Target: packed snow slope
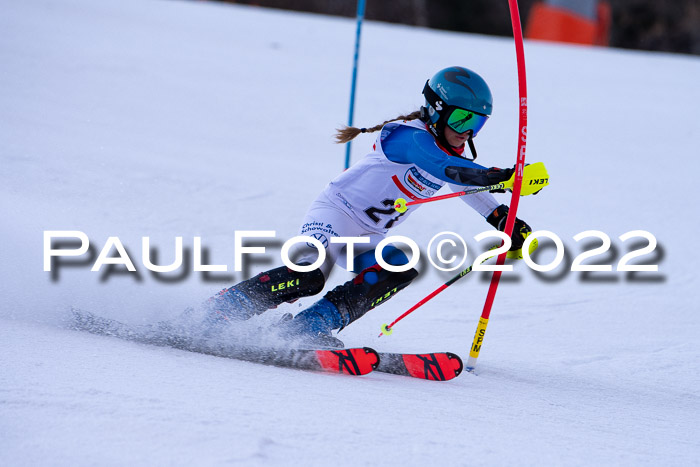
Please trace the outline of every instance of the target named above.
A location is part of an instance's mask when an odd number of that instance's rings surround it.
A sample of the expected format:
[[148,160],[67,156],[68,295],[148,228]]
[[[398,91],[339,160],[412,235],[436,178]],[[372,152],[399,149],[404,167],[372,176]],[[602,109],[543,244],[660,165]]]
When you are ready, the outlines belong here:
[[[65,320],[71,305],[136,325],[174,318],[185,308],[262,269],[278,265],[280,243],[296,234],[307,205],[342,168],[345,149],[332,143],[333,130],[346,121],[355,25],[353,20],[202,2],[123,0],[0,0],[0,189],[2,266],[0,281],[0,465],[260,465],[643,465],[687,465],[699,463],[700,360],[696,234],[700,231],[694,179],[698,176],[700,59],[693,57],[526,42],[529,99],[528,162],[545,161],[552,184],[539,195],[523,198],[518,215],[537,230],[549,230],[562,239],[566,254],[561,266],[541,275],[520,262],[502,279],[476,371],[444,384],[380,374],[348,377],[289,370],[125,342],[67,330]],[[488,81],[495,97],[494,114],[476,141],[482,165],[508,167],[516,161],[518,103],[515,55],[512,40],[366,22],[363,30],[355,122],[366,127],[419,107],[424,81],[439,69],[457,64],[476,70]],[[454,351],[466,359],[488,286],[489,273],[470,274],[398,325],[393,335],[377,339],[379,329],[452,276],[421,261],[421,276],[412,286],[341,333],[348,346],[368,345],[384,351]],[[472,238],[491,227],[457,199],[425,205],[395,233],[412,237],[424,250],[432,236],[445,230],[461,234],[473,252],[484,247]],[[43,231],[78,230],[89,236],[92,257],[67,258],[50,272],[43,271]],[[648,243],[639,238],[623,242],[618,236],[633,230],[647,230],[659,240],[655,250],[631,262],[659,265],[658,271],[629,274],[615,271],[623,254]],[[573,236],[586,230],[599,230],[611,237],[611,250],[583,263],[612,264],[612,272],[570,272],[574,257],[601,244],[591,237],[576,243]],[[250,242],[268,249],[235,272],[234,231],[275,229],[277,237]],[[171,274],[153,274],[143,266],[141,237],[149,237],[161,265],[174,261],[175,237],[184,237],[186,265]],[[129,274],[122,266],[89,271],[109,237],[120,238],[138,272]],[[227,265],[228,272],[193,272],[194,237],[201,237],[205,264]],[[253,319],[263,325],[315,301],[311,297]],[[353,162],[371,150],[374,135],[361,135],[352,145]],[[553,243],[543,239],[538,261],[543,265],[554,259]],[[350,275],[338,267],[327,287],[346,281]]]

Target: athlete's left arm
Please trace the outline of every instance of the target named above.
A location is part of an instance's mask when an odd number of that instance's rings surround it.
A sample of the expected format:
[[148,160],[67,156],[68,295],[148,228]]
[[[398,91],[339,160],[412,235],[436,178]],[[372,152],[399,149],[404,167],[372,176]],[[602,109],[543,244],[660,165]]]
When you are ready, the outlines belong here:
[[401,125],[382,141],[382,148],[388,159],[394,162],[405,164],[414,164],[436,177],[446,182],[477,186],[486,186],[499,183],[508,179],[510,175],[506,176],[505,171],[489,169],[466,159],[447,155],[437,144],[433,136],[429,133],[419,129]]

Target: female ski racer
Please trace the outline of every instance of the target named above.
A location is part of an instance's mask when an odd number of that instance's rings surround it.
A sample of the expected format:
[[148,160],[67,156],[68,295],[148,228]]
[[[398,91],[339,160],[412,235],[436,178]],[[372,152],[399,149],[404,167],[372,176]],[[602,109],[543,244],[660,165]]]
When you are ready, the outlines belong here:
[[[352,272],[359,272],[353,279],[333,289],[317,302],[292,318],[288,313],[280,327],[289,336],[302,336],[310,342],[339,341],[330,335],[332,330],[341,330],[409,284],[419,273],[413,268],[403,272],[390,272],[377,265],[373,248],[386,236],[388,231],[406,220],[420,205],[411,206],[402,214],[392,209],[397,198],[421,199],[431,197],[446,183],[455,191],[463,191],[465,186],[489,186],[508,180],[514,169],[487,168],[473,162],[477,155],[473,141],[492,113],[492,95],[486,82],[476,73],[466,68],[454,66],[438,71],[424,86],[425,106],[408,115],[403,115],[371,128],[344,127],[335,137],[339,143],[348,142],[360,133],[381,131],[370,154],[331,181],[311,205],[302,223],[299,234],[316,238],[326,248],[326,260],[320,267],[309,272],[298,272],[283,266],[267,271],[224,290],[206,303],[215,320],[244,320],[284,303],[320,293],[337,259],[344,255],[344,244],[329,242],[332,237],[367,237],[371,243],[354,247],[358,252],[363,245],[365,251],[355,257]],[[483,192],[460,198],[487,219],[488,223],[503,232],[509,207],[498,203],[492,194]],[[312,244],[298,244],[296,264],[313,264],[319,255]],[[525,222],[517,218],[512,236],[512,250],[520,250],[526,235],[532,231]],[[408,264],[408,258],[397,247],[389,246],[383,249],[383,260],[396,266]],[[465,146],[469,147],[472,158],[466,156]]]

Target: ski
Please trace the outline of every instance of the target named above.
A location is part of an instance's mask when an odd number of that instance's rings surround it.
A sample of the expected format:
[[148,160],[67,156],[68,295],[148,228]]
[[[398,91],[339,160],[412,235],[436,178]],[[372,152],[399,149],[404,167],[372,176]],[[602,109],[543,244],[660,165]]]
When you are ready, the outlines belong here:
[[175,334],[148,326],[130,326],[115,320],[104,318],[83,310],[73,309],[70,329],[151,345],[174,348],[186,351],[280,367],[355,375],[365,375],[376,369],[379,363],[379,357],[376,351],[368,347],[344,349],[308,349],[265,347],[250,345],[239,345],[219,342],[208,339]]
[[463,361],[455,354],[447,352],[412,354],[378,352],[368,347],[360,347],[345,349],[305,349],[281,347],[268,347],[250,344],[223,343],[217,340],[199,336],[194,337],[162,326],[131,326],[113,319],[105,318],[83,310],[72,309],[71,329],[149,345],[174,348],[186,351],[274,366],[353,375],[364,375],[376,371],[428,380],[445,381],[453,379],[463,371]]
[[413,354],[391,353],[379,352],[379,364],[375,371],[424,379],[428,380],[445,381],[456,378],[463,371],[463,363],[461,359],[458,355],[448,352],[429,353],[421,354]]

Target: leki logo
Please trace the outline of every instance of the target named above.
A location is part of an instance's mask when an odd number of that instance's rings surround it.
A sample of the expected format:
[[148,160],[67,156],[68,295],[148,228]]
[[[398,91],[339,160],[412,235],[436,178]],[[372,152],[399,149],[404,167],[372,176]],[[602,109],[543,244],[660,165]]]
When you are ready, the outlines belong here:
[[301,280],[297,279],[295,280],[297,281],[291,280],[274,285],[271,287],[271,291],[273,292],[282,290],[292,288],[299,285]]
[[383,295],[374,300],[371,304],[371,308],[375,307],[382,302],[387,300],[393,296],[399,290],[396,288],[394,288]]
[[548,178],[543,178],[541,179],[534,179],[529,181],[529,185],[546,185],[548,182]]

